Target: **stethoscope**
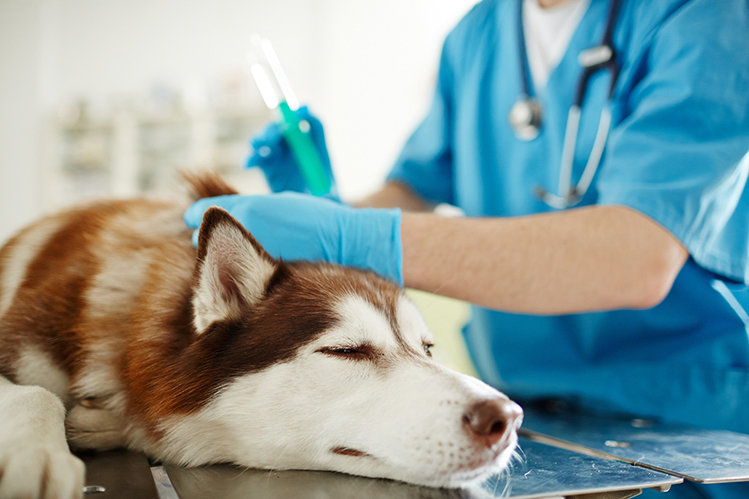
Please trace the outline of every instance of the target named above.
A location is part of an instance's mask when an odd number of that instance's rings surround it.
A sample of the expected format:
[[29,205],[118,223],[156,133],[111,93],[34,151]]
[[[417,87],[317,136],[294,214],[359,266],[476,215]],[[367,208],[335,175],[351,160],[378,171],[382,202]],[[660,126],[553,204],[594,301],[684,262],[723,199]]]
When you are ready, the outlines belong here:
[[[611,124],[611,112],[608,105],[602,111],[592,149],[580,179],[576,185],[572,187],[572,169],[579,130],[581,109],[590,77],[601,68],[611,71],[611,79],[608,97],[610,101],[618,77],[619,69],[616,63],[616,54],[612,41],[612,36],[618,8],[619,0],[612,0],[609,8],[604,36],[600,45],[581,51],[578,56],[578,62],[583,68],[578,83],[574,101],[568,112],[561,159],[558,189],[558,194],[552,193],[541,187],[535,187],[535,194],[548,205],[559,210],[578,205],[589,188],[600,162]],[[525,0],[518,0],[519,24],[520,70],[523,92],[510,111],[509,120],[518,138],[528,141],[533,139],[538,135],[542,121],[542,115],[540,103],[533,95],[529,77],[528,60],[523,25],[522,6]]]

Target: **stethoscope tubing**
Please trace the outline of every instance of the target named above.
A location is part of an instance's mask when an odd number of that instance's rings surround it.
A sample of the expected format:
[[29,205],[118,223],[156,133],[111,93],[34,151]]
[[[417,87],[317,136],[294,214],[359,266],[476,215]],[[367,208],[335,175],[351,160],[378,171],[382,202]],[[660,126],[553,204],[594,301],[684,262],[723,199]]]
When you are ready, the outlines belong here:
[[[583,104],[587,89],[588,83],[593,74],[602,69],[610,70],[611,78],[608,97],[611,98],[618,78],[619,70],[617,62],[617,55],[613,45],[613,31],[619,7],[620,0],[611,0],[607,15],[606,26],[601,43],[596,47],[590,50],[604,49],[608,50],[608,56],[600,62],[585,65],[580,77],[578,83],[573,104],[581,108]],[[581,64],[584,62],[578,58]]]
[[593,146],[580,179],[575,187],[571,188],[572,167],[574,159],[575,146],[579,129],[581,109],[573,105],[568,112],[567,123],[560,168],[558,193],[568,193],[563,196],[552,193],[541,188],[536,188],[536,194],[548,205],[556,209],[563,209],[573,207],[579,204],[590,186],[600,163],[610,129],[611,119],[611,111],[607,106],[602,110]]
[[[535,189],[536,195],[552,208],[565,209],[579,204],[591,185],[601,160],[611,126],[612,117],[609,104],[619,75],[619,69],[613,44],[613,31],[618,11],[620,0],[611,0],[607,17],[605,32],[601,44],[580,53],[579,60],[583,68],[576,89],[573,103],[569,109],[565,129],[561,159],[557,195],[539,187]],[[580,126],[581,112],[589,81],[593,74],[602,69],[607,69],[611,74],[611,79],[608,96],[608,101],[601,112],[594,143],[580,179],[574,187],[571,186],[575,152]],[[519,0],[519,43],[521,64],[521,81],[524,98],[533,99],[533,90],[530,84],[527,52],[523,27],[522,10],[523,0]]]

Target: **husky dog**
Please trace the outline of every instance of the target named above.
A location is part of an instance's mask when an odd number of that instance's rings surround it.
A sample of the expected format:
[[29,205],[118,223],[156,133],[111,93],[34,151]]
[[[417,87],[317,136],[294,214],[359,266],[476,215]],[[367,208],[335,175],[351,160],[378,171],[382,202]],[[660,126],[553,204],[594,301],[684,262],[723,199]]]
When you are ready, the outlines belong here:
[[[275,259],[227,212],[213,207],[205,213],[196,251],[182,219],[185,205],[140,199],[94,203],[44,218],[20,232],[0,249],[0,496],[78,497],[81,493],[85,468],[68,448],[102,450],[121,447],[142,451],[157,460],[187,466],[226,462],[254,468],[331,470],[371,477],[382,477],[430,486],[455,487],[474,482],[505,467],[515,447],[522,411],[502,393],[475,379],[443,368],[431,360],[432,338],[420,314],[398,286],[371,273],[325,263],[287,262]],[[190,178],[198,198],[236,192],[217,177],[200,175]]]

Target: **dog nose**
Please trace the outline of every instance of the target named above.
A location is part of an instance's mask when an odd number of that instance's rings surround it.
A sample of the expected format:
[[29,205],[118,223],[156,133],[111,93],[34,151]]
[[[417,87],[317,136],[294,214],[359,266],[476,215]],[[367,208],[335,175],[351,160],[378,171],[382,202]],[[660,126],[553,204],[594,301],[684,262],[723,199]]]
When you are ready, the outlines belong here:
[[523,412],[519,405],[509,400],[503,399],[487,399],[474,404],[463,416],[463,421],[469,432],[488,447],[494,447],[509,432],[514,431],[522,418]]

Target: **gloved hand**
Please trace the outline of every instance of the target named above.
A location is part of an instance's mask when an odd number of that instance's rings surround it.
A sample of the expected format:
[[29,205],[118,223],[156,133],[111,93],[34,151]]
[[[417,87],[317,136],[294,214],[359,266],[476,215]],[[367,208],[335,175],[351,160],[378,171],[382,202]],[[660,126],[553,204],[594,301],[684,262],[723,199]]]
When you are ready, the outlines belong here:
[[[290,191],[304,193],[310,193],[307,185],[278,124],[273,121],[251,139],[252,150],[247,162],[247,167],[259,166],[264,174],[272,192]],[[306,106],[301,106],[296,112],[300,119],[306,121],[310,127],[310,134],[331,182],[331,191],[325,197],[338,201],[339,197],[335,180],[331,167],[322,124],[309,110]]]
[[[222,207],[246,227],[271,256],[290,261],[299,260],[324,261],[373,271],[402,285],[402,247],[400,233],[401,213],[399,209],[357,209],[327,199],[291,192],[263,195],[232,195],[201,199],[192,205],[186,212],[184,218],[187,225],[197,229],[202,221],[203,213],[211,206]],[[192,241],[197,246],[197,230]]]

